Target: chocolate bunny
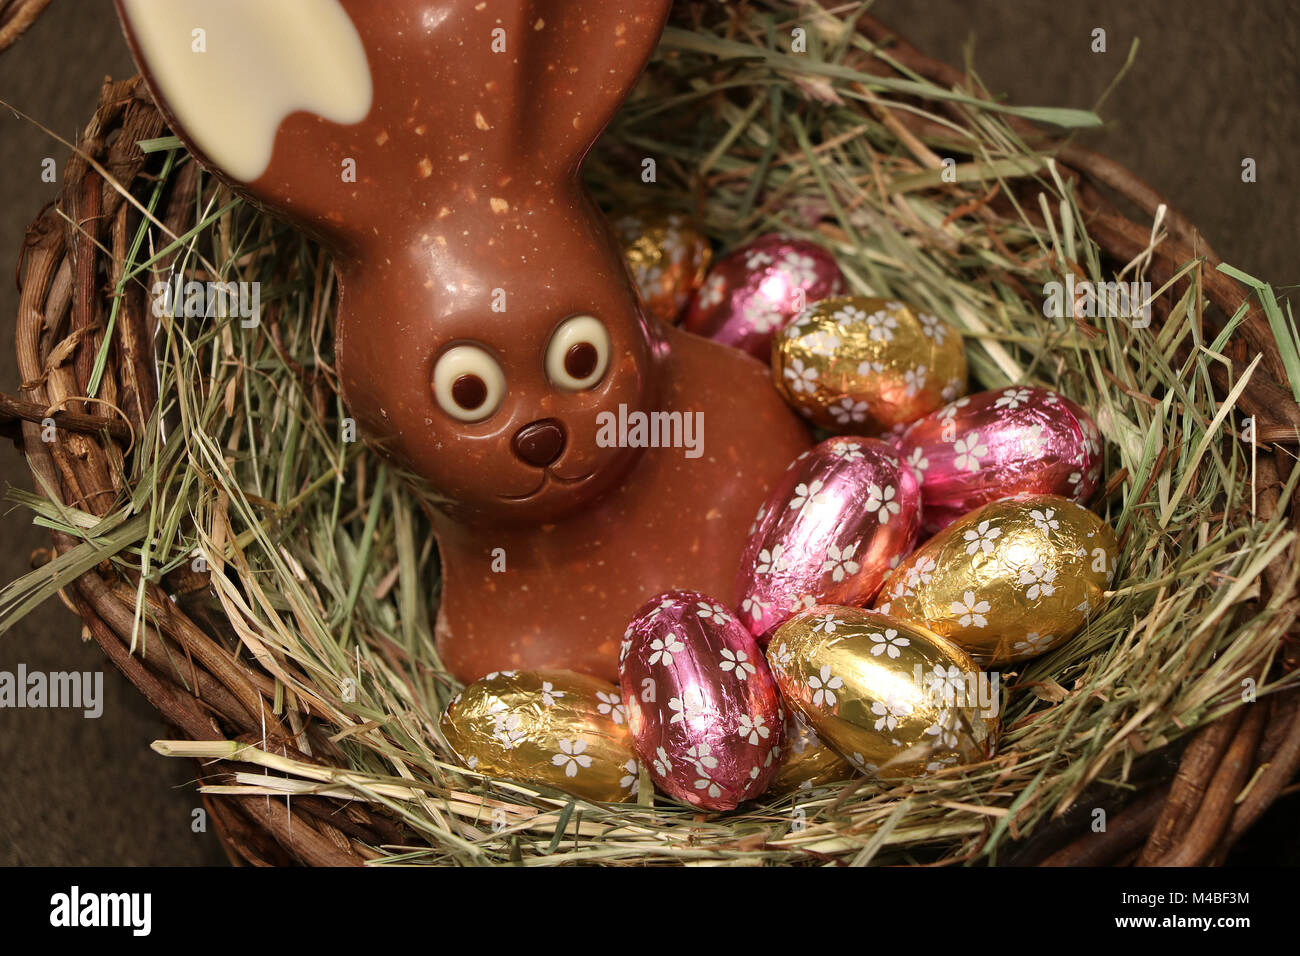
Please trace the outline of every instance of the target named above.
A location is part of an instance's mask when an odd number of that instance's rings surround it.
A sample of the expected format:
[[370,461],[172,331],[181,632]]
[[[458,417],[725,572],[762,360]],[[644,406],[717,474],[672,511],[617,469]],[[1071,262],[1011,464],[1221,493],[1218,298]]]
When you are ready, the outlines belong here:
[[[762,365],[741,353],[658,323],[642,310],[611,231],[581,183],[581,161],[635,83],[663,28],[671,0],[198,0],[116,0],[132,51],[173,128],[201,160],[242,194],[321,239],[334,254],[341,290],[336,339],[337,366],[347,406],[371,444],[414,477],[431,505],[445,582],[436,631],[443,664],[461,680],[504,668],[564,667],[612,679],[626,622],[648,597],[675,587],[729,597],[751,518],[779,474],[808,444],[807,432],[776,394]],[[664,410],[707,426],[701,449],[652,447],[609,425]]]

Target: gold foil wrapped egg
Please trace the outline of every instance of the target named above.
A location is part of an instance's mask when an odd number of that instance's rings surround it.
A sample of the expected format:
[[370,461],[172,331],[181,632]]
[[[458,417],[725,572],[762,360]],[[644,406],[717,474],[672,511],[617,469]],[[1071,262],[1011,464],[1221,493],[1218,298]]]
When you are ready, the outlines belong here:
[[639,767],[618,688],[604,681],[567,671],[504,671],[490,674],[466,687],[447,707],[439,726],[458,760],[468,768],[493,776],[549,785],[587,799],[606,802],[629,801],[636,795]]
[[650,209],[617,216],[614,223],[627,262],[646,308],[662,321],[672,324],[677,322],[691,297],[703,282],[712,258],[712,248],[707,238],[694,227],[686,216],[678,213],[664,214]]
[[799,711],[816,734],[861,771],[882,779],[917,776],[989,757],[998,726],[1000,702],[998,675],[986,675],[960,647],[928,631],[863,608],[817,605],[788,620],[774,633],[766,654],[784,699]]
[[800,314],[773,340],[772,365],[775,386],[791,405],[811,421],[838,433],[876,434],[920,418],[965,393],[968,369],[960,333],[937,317],[896,300],[847,296],[821,300]]
[[1116,566],[1118,547],[1114,532],[1096,514],[1062,496],[1024,495],[993,502],[952,523],[911,554],[889,575],[878,599],[878,609],[900,621],[921,625],[953,641],[983,665],[1002,665],[1024,660],[1058,647],[1076,633],[1102,605]]
[[821,740],[798,711],[792,707],[786,717],[783,735],[784,759],[768,792],[774,795],[783,795],[802,790],[807,790],[849,779],[855,775],[853,767],[847,760]]

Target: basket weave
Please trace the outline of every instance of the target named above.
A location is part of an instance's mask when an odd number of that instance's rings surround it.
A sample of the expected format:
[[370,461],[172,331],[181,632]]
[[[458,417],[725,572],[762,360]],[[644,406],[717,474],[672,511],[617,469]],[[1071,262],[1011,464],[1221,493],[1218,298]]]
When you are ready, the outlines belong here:
[[[22,256],[16,344],[22,396],[2,401],[0,420],[21,421],[22,443],[38,486],[68,505],[102,517],[126,494],[123,462],[154,411],[153,321],[142,284],[129,282],[116,319],[108,363],[96,402],[83,401],[106,329],[107,291],[116,286],[141,212],[107,181],[111,179],[137,197],[150,187],[157,163],[135,145],[168,132],[144,85],[137,79],[105,84],[98,108],[77,144],[59,199],[29,227]],[[1105,831],[1062,846],[1060,833],[1047,826],[1027,841],[1021,860],[1055,865],[1129,862],[1189,865],[1218,863],[1294,777],[1300,765],[1300,695],[1292,691],[1229,713],[1156,762],[1157,770]],[[275,680],[241,649],[227,624],[176,600],[205,582],[188,572],[143,584],[149,615],[147,658],[131,653],[138,580],[124,578],[105,561],[63,592],[105,654],[181,736],[196,740],[239,740],[310,763],[314,760],[294,745],[303,717],[292,709],[274,716]],[[231,859],[259,864],[351,865],[375,857],[374,845],[410,845],[412,835],[381,808],[311,796],[294,797],[293,806],[254,796],[203,797]],[[1283,513],[1292,527],[1300,527],[1300,501],[1278,496],[1300,433],[1300,415],[1267,320],[1254,310],[1241,323],[1228,353],[1240,367],[1258,353],[1262,364],[1237,399],[1237,408],[1257,421],[1259,513],[1264,519]],[[1127,170],[1088,150],[1066,144],[1056,152],[1061,173],[1074,179],[1090,233],[1110,260],[1127,263],[1149,245],[1150,229],[1134,218],[1151,218],[1165,201]],[[1203,295],[1229,316],[1248,298],[1248,290],[1214,268],[1220,261],[1194,226],[1174,211],[1166,210],[1167,240],[1156,247],[1150,275],[1157,286],[1170,278],[1184,261],[1201,256]],[[868,16],[860,28],[904,68],[948,87],[965,86],[961,73],[925,57]],[[193,225],[194,163],[174,175],[158,208],[162,226],[177,236]],[[1286,629],[1293,634],[1299,608],[1289,570],[1297,558],[1289,548],[1264,572],[1264,591],[1287,590]],[[0,3],[0,50],[30,22],[47,0]],[[67,437],[49,445],[40,440],[40,423],[52,414]],[[227,762],[220,770],[199,765],[200,782],[217,782],[241,767]],[[1212,364],[1220,396],[1240,377]],[[1155,322],[1163,321],[1175,296],[1165,294],[1155,305]],[[56,532],[53,547],[62,554],[78,542]],[[1021,135],[1042,140],[1047,135],[1019,121]],[[169,261],[156,262],[155,275],[167,275]],[[879,59],[866,69],[895,72]],[[1282,668],[1295,669],[1294,645]],[[891,118],[906,126],[907,113]]]

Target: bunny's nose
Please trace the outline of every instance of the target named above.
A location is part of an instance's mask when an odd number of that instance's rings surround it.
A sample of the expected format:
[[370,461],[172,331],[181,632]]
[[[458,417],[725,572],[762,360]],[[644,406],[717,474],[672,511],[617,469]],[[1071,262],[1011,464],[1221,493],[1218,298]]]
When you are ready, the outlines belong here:
[[526,463],[540,468],[550,465],[559,457],[565,447],[565,432],[560,422],[555,419],[543,419],[526,424],[517,431],[512,441],[512,445],[515,455]]

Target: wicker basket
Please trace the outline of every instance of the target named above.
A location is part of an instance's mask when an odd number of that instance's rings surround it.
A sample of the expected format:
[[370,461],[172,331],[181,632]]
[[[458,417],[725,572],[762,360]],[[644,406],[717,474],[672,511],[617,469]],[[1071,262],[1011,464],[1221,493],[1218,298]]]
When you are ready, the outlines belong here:
[[[133,79],[104,85],[98,108],[81,137],[58,200],[28,230],[23,256],[16,346],[22,379],[20,400],[5,400],[4,415],[21,421],[25,452],[40,488],[67,505],[103,516],[128,492],[120,476],[157,403],[151,312],[140,284],[128,284],[111,329],[114,340],[96,401],[85,401],[111,305],[104,290],[116,287],[141,211],[105,180],[108,176],[139,198],[150,191],[159,157],[142,154],[136,144],[168,132],[141,81]],[[276,710],[276,681],[240,644],[228,623],[184,596],[206,585],[202,577],[186,571],[141,583],[103,563],[83,573],[63,592],[105,654],[182,737],[197,741],[240,740],[309,764],[315,760],[295,745],[311,708]],[[1075,839],[1079,830],[1044,826],[1026,840],[1019,861],[1060,865],[1132,862],[1193,865],[1217,863],[1269,806],[1300,769],[1300,694],[1276,694],[1256,707],[1238,708],[1149,759],[1139,790],[1103,833]],[[303,795],[286,804],[250,795],[203,799],[231,858],[261,864],[347,865],[364,863],[380,845],[409,845],[413,838],[396,815],[374,805]],[[1292,526],[1300,526],[1300,501],[1279,496],[1300,432],[1300,415],[1266,319],[1254,310],[1241,323],[1227,350],[1236,363],[1261,354],[1260,368],[1235,400],[1238,410],[1257,419],[1259,514],[1267,518],[1284,512]],[[1090,232],[1111,260],[1126,263],[1147,248],[1151,230],[1134,219],[1153,217],[1164,200],[1132,174],[1095,153],[1066,144],[1057,151],[1059,171],[1075,181]],[[1229,316],[1248,298],[1248,290],[1214,268],[1219,260],[1192,224],[1170,209],[1164,219],[1170,238],[1156,247],[1151,278],[1163,283],[1188,259],[1203,257],[1204,295]],[[888,50],[892,61],[874,60],[869,71],[896,76],[898,67],[952,88],[965,85],[961,73],[925,57],[869,17],[859,27]],[[171,179],[156,208],[163,228],[178,235],[193,225],[194,163]],[[1293,549],[1287,549],[1263,572],[1263,595],[1285,593],[1285,625],[1293,634],[1296,611]],[[0,4],[0,49],[30,23],[44,2]],[[131,653],[138,593],[148,602],[148,656]],[[218,782],[240,766],[197,765],[199,782]],[[54,414],[66,440],[42,443],[39,423]],[[1236,378],[1217,364],[1215,387],[1225,395]],[[68,553],[79,543],[64,534],[53,535],[56,552]],[[1156,321],[1164,319],[1176,297],[1165,294],[1156,305]],[[1017,120],[1020,133],[1043,140],[1047,134]],[[1295,669],[1294,645],[1276,666]],[[906,127],[907,113],[893,116]]]

